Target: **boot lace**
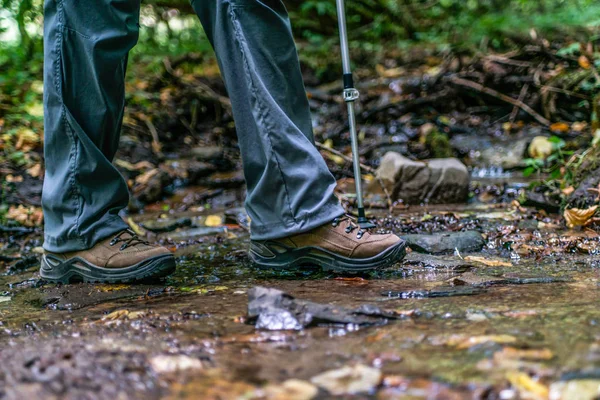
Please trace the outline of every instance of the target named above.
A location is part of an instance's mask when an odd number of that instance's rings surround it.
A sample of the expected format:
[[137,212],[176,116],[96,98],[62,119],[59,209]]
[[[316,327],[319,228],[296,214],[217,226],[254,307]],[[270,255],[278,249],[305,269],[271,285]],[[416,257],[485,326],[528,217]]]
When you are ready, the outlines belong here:
[[[121,251],[129,247],[132,247],[136,245],[141,244],[148,245],[148,242],[138,237],[136,233],[130,229],[126,229],[117,234],[110,242],[109,245],[112,246],[122,242],[124,243],[120,247]],[[126,233],[127,233],[131,236],[124,238],[121,237]]]
[[355,219],[349,215],[345,215],[340,217],[335,218],[332,222],[332,227],[336,227],[343,223],[347,224],[346,225],[345,231],[348,235],[355,230],[358,229],[356,237],[360,240],[368,230],[361,229],[355,222]]

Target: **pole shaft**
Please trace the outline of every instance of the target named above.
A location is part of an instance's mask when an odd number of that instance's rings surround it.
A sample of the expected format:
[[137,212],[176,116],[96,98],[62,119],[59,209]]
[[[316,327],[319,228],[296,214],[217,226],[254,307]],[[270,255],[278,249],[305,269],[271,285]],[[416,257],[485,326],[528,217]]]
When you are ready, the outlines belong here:
[[341,47],[341,51],[343,70],[344,74],[350,74],[351,70],[349,50],[348,42],[345,9],[344,0],[336,0],[337,11],[338,15],[338,20],[340,39]]
[[[360,216],[364,217],[363,195],[362,188],[360,164],[358,145],[358,138],[354,106],[354,99],[347,101],[347,105],[353,160],[353,167],[357,199],[357,205]],[[354,89],[352,78],[351,64],[349,50],[346,21],[344,0],[336,0],[341,50],[342,62],[344,77],[344,89]]]

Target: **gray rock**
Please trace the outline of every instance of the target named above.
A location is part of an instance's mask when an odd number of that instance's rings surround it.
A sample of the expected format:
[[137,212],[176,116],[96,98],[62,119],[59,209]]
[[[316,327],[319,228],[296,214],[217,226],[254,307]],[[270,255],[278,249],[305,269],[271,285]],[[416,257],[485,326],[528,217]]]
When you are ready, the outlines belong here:
[[447,232],[432,234],[412,234],[401,236],[406,241],[408,246],[413,250],[421,253],[436,254],[445,254],[452,253],[457,249],[461,252],[476,252],[481,250],[484,246],[485,242],[481,234],[475,231],[469,231],[465,232]]
[[433,204],[463,202],[467,199],[470,176],[466,166],[456,158],[433,159],[428,161],[414,161],[394,152],[388,152],[382,159],[376,173],[390,192],[394,200],[402,200],[408,204],[419,204],[425,202]]
[[191,219],[187,217],[180,218],[162,218],[144,221],[139,224],[146,229],[155,232],[169,232],[174,230],[180,227],[187,226],[191,226]]

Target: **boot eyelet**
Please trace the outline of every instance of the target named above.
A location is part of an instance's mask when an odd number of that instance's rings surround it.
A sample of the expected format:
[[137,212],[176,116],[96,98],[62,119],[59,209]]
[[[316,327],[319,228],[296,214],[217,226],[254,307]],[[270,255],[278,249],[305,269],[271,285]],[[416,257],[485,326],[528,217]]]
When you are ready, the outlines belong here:
[[121,245],[120,250],[121,251],[125,250],[127,248],[126,244],[122,244],[124,245]]
[[115,241],[114,239],[110,241],[109,245],[112,246],[113,246],[117,243],[116,240]]
[[364,233],[363,231],[359,231],[357,234],[357,239],[361,239],[363,237]]
[[345,232],[349,234],[350,232],[351,234],[352,229],[353,228],[349,227],[345,229]]

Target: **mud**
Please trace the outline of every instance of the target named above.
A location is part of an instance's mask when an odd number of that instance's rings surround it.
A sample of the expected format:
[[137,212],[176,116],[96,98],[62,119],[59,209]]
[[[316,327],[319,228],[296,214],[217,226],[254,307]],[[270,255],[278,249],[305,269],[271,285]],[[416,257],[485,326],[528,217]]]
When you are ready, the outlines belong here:
[[[322,387],[314,377],[327,371],[353,367],[353,381],[364,383],[358,393],[342,395],[349,399],[444,399],[595,398],[600,378],[599,237],[593,230],[567,231],[557,217],[529,208],[516,208],[508,203],[488,204],[477,202],[467,206],[415,207],[390,215],[379,214],[378,227],[398,233],[482,232],[486,244],[481,252],[433,256],[411,252],[403,262],[385,270],[358,277],[338,276],[308,269],[279,273],[254,269],[246,257],[248,230],[232,223],[189,237],[189,230],[203,228],[188,226],[189,213],[170,212],[168,216],[178,228],[162,240],[178,254],[178,271],[163,282],[141,285],[52,285],[39,280],[36,264],[28,261],[16,268],[15,263],[35,256],[35,237],[22,249],[6,246],[7,273],[0,278],[0,398],[114,398],[275,399],[334,398],[334,389]],[[322,324],[297,331],[260,331],[247,321],[248,291],[256,285],[278,289],[302,300],[348,308],[370,304],[402,316],[381,326],[363,327],[353,324]],[[212,209],[198,214],[225,215],[225,210]],[[360,375],[376,369],[382,375]],[[567,397],[572,389],[580,397]]]

